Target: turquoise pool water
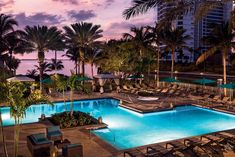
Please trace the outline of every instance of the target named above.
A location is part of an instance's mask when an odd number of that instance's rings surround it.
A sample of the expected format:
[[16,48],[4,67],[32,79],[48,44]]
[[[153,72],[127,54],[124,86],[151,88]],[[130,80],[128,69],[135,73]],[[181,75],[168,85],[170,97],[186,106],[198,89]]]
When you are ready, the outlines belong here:
[[[101,99],[97,100],[76,101],[73,109],[89,113],[96,118],[102,116],[104,122],[109,125],[107,129],[96,130],[92,132],[118,149],[125,149],[149,144],[171,140],[198,135],[235,128],[235,116],[232,115],[192,106],[179,107],[174,110],[161,112],[157,113],[141,114],[128,110],[118,106],[119,101],[112,99]],[[27,110],[26,117],[23,121],[23,123],[28,123],[37,122],[42,113],[48,116],[55,113],[62,112],[70,108],[69,104],[68,102],[66,108],[63,103],[56,103],[53,107],[46,105],[33,105]],[[10,117],[9,108],[2,108],[2,116],[4,125],[13,125],[14,121]]]

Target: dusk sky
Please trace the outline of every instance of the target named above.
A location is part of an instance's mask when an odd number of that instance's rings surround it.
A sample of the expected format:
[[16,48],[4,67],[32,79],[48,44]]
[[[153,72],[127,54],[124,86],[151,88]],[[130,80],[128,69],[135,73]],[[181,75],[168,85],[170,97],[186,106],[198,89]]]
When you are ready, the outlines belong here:
[[[66,25],[70,25],[72,23],[83,21],[92,22],[92,23],[101,25],[104,32],[103,35],[104,35],[103,39],[106,40],[113,38],[120,38],[124,32],[128,32],[130,27],[134,25],[138,26],[147,24],[152,25],[156,18],[156,12],[151,11],[144,15],[133,18],[130,20],[125,20],[122,15],[124,9],[130,6],[132,0],[0,0],[0,13],[10,14],[14,16],[18,22],[21,28],[27,25],[46,25],[50,26],[52,25],[61,28]],[[24,56],[24,58],[35,58],[35,54],[29,54],[31,55]]]

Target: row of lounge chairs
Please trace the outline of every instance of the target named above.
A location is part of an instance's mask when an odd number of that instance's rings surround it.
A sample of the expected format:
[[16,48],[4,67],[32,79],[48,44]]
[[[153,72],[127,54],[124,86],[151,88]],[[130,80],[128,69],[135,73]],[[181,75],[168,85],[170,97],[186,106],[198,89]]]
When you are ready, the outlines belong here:
[[170,85],[165,87],[156,87],[147,85],[143,83],[144,84],[133,84],[123,85],[122,88],[121,92],[125,92],[133,94],[137,94],[141,92],[147,92],[153,95],[159,96],[181,96],[186,97],[189,95],[187,94],[190,89],[188,88],[182,87],[175,84],[174,85]]
[[[81,144],[79,143],[73,144],[72,145],[68,139],[63,140],[63,135],[59,127],[60,126],[54,126],[46,128],[46,135],[45,133],[41,133],[33,134],[29,136],[27,136],[27,145],[30,152],[33,157],[48,157],[52,156],[69,157],[83,157],[83,148]],[[58,149],[62,149],[62,150],[61,154],[58,154]]]
[[198,137],[193,137],[182,140],[171,141],[164,144],[166,145],[164,146],[160,144],[154,144],[150,146],[145,147],[145,151],[144,149],[132,149],[124,151],[124,157],[130,156],[131,157],[172,157],[179,156],[188,157],[213,156],[223,156],[223,152],[225,152],[229,149],[234,151],[235,149],[235,135],[226,132],[223,132],[219,133],[207,135],[206,135]]

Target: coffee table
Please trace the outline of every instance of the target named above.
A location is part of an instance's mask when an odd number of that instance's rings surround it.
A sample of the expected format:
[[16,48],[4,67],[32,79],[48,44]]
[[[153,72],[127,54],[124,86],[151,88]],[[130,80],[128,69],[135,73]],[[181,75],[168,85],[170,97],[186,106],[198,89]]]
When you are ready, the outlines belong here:
[[63,149],[61,148],[67,145],[71,144],[71,142],[67,139],[62,140],[64,141],[58,140],[60,141],[55,141],[54,143],[55,147],[56,145],[58,149]]

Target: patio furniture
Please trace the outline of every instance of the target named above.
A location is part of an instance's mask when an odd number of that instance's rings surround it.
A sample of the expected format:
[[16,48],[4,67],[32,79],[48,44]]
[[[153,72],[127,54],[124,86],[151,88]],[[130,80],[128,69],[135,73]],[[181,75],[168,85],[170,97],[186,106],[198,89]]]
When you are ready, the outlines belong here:
[[187,146],[183,143],[179,141],[171,141],[173,142],[169,142],[166,144],[166,148],[168,148],[169,144],[172,148],[172,149],[176,151],[176,152],[180,152],[181,153],[186,157],[196,157],[198,156],[197,153],[192,149],[196,146],[191,145]]
[[60,127],[58,126],[50,126],[52,127],[48,127],[46,130],[48,139],[50,140],[57,141],[61,141],[63,139],[63,135],[61,131],[60,132]]
[[203,138],[201,137],[200,139],[195,137],[191,137],[193,138],[185,139],[184,142],[185,144],[192,145],[199,148],[205,153],[208,155],[219,154],[219,150],[215,147],[216,146],[212,144],[215,142],[207,139],[206,140],[202,140]]
[[68,145],[72,143],[67,139],[62,140],[64,141],[55,141],[54,143],[55,147],[56,145],[58,149],[62,149],[63,147]]
[[133,149],[125,151],[124,152],[124,157],[127,157],[127,155],[131,157],[145,157],[145,154],[139,150],[137,149]]
[[81,143],[77,143],[75,144],[70,144],[63,147],[62,148],[62,153],[63,157],[83,157],[83,147]]
[[153,154],[154,152],[155,154],[155,156],[161,156],[174,157],[173,152],[174,154],[174,150],[172,149],[167,149],[164,147],[158,144],[157,144],[147,147],[147,153]]
[[28,136],[27,137],[27,145],[29,150],[33,157],[49,157],[50,155],[50,150],[53,145],[53,141],[47,139],[46,135],[43,133],[37,133],[39,134],[35,134]]

